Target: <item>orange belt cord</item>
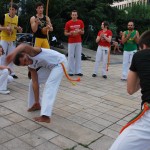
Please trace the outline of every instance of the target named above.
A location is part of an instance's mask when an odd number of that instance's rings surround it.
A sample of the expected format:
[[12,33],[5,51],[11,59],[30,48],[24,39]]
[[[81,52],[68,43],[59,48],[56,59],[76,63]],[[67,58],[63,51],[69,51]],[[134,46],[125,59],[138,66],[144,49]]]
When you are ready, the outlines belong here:
[[108,59],[106,69],[107,72],[110,64],[110,53],[111,49],[109,47],[108,54]]
[[122,131],[132,124],[134,123],[142,117],[146,111],[150,109],[150,104],[146,103],[144,103],[144,109],[132,119],[121,129],[120,133],[121,135]]
[[76,85],[75,81],[76,82],[80,82],[80,78],[78,77],[77,79],[73,79],[69,77],[69,76],[63,63],[61,63],[61,65],[62,67],[66,77],[69,81],[70,82],[74,85]]

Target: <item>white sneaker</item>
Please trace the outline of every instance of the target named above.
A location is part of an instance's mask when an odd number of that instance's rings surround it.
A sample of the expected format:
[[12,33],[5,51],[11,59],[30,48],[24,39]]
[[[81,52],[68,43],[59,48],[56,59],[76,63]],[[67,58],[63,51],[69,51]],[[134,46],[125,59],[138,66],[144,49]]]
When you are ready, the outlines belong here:
[[8,90],[0,90],[0,94],[5,94],[5,95],[10,93],[10,91]]

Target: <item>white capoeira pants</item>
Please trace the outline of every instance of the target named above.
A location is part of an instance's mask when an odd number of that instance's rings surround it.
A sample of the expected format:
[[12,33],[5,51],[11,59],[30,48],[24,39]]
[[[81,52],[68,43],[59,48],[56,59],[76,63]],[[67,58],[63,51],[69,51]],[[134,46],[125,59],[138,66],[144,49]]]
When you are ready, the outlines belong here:
[[[6,62],[6,56],[13,51],[16,47],[16,46],[15,42],[7,42],[3,40],[1,40],[1,44],[4,50],[5,55],[4,53],[1,57],[1,61],[2,65],[6,66],[7,65]],[[9,66],[12,71],[11,74],[12,75],[16,74],[14,72],[14,63],[12,62],[7,66]]]
[[102,75],[106,75],[107,64],[108,58],[109,47],[98,46],[96,54],[96,57],[94,69],[94,74],[97,74],[98,73],[98,69],[100,64],[101,59],[102,61]]
[[131,64],[133,56],[137,51],[138,50],[134,50],[130,52],[126,51],[123,52],[123,64],[122,73],[122,77],[121,78],[123,79],[127,79],[129,68]]
[[14,80],[12,76],[9,75],[9,73],[8,69],[4,69],[0,70],[0,90],[3,90],[1,91],[6,90],[7,90],[7,84],[13,81]]
[[[53,105],[56,98],[56,95],[60,84],[64,73],[63,74],[63,70],[61,64],[59,64],[56,66],[51,70],[44,68],[40,68],[37,73],[38,73],[38,79],[39,85],[45,83],[44,88],[42,96],[41,95],[41,90],[39,90],[40,92],[40,97],[39,95],[40,100],[39,100],[41,104],[41,116],[43,115],[47,116],[51,116],[52,114]],[[34,94],[32,85],[32,81],[31,79],[29,86],[28,102],[28,106],[30,109],[35,102]],[[67,65],[65,61],[64,63],[65,67]]]
[[142,117],[142,118],[138,120],[138,121],[131,125],[122,132],[118,137],[109,150],[150,150],[150,110],[148,110]]
[[81,66],[81,59],[82,47],[81,43],[68,43],[68,73],[71,74],[77,74],[82,73]]

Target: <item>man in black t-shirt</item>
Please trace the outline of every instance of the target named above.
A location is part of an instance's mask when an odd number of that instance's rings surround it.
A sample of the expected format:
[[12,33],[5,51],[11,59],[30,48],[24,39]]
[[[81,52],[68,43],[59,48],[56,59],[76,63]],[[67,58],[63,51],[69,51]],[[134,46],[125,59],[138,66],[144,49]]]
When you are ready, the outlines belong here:
[[125,126],[122,128],[121,133],[112,146],[109,150],[142,150],[142,149],[146,150],[150,150],[150,100],[150,31],[145,31],[140,38],[139,42],[139,46],[141,50],[134,54],[130,68],[127,81],[127,92],[131,95],[138,91],[140,89],[141,89],[142,97],[142,105],[143,109],[141,113],[133,119]]
[[44,15],[43,13],[44,9],[44,4],[40,2],[37,2],[36,5],[36,10],[37,14],[36,15],[31,17],[30,20],[31,28],[34,34],[35,40],[35,45],[33,46],[37,47],[46,48],[50,48],[49,42],[48,39],[48,35],[51,30],[51,32],[53,31],[53,27],[52,25],[49,17]]

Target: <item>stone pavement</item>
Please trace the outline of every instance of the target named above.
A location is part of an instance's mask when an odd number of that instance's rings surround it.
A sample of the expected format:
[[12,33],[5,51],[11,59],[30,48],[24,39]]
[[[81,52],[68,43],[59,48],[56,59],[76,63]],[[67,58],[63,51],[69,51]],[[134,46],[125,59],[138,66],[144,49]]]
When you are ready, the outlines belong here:
[[[12,92],[8,95],[0,95],[0,150],[108,150],[111,145],[118,135],[120,128],[139,112],[140,106],[140,91],[131,96],[126,93],[126,82],[120,80],[122,64],[121,66],[122,55],[111,55],[111,62],[108,73],[108,79],[103,79],[100,74],[101,66],[100,67],[98,77],[94,78],[91,77],[94,65],[94,61],[82,61],[84,77],[81,77],[81,82],[74,86],[69,83],[65,77],[63,77],[54,106],[51,124],[34,122],[32,118],[39,115],[40,111],[32,112],[27,112],[27,99],[29,79],[27,77],[27,68],[23,67],[16,67],[16,71],[19,78],[9,85],[9,90]],[[94,57],[95,53],[90,51],[93,55],[87,52],[88,55]]]

